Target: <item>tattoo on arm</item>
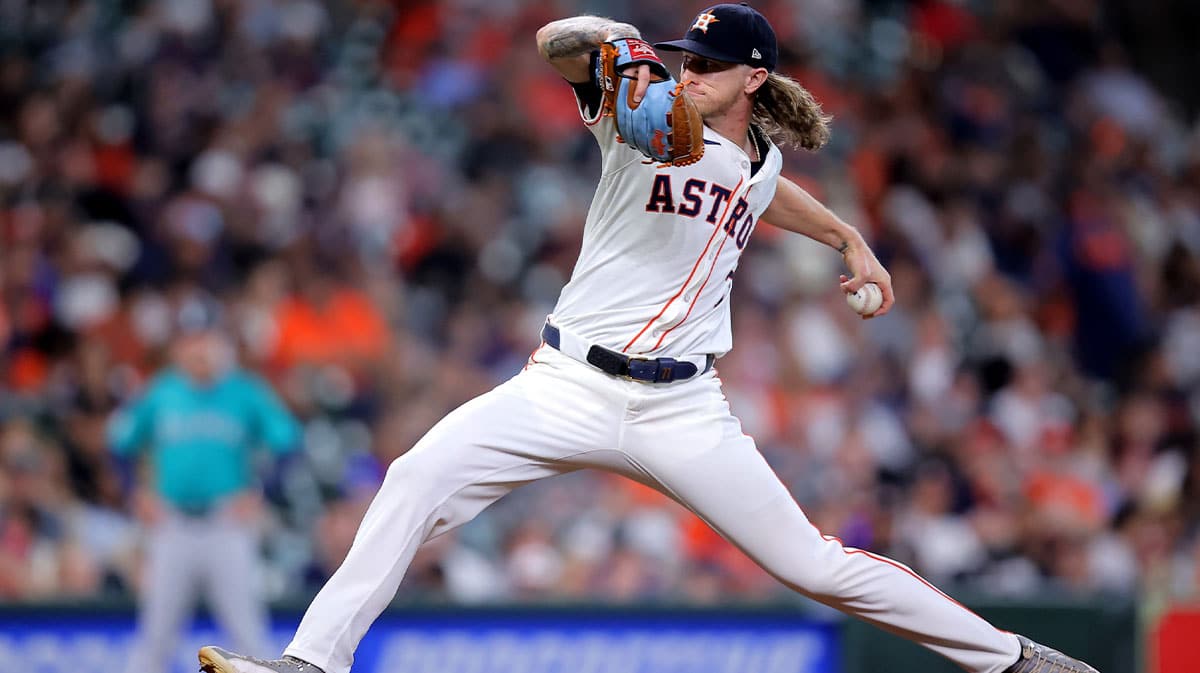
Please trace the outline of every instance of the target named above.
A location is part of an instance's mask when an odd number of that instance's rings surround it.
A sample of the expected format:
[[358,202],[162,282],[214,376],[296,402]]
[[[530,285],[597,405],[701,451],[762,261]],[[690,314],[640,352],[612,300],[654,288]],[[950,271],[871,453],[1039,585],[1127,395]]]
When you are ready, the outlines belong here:
[[565,58],[587,54],[598,47],[602,42],[612,39],[628,37],[640,37],[640,32],[631,25],[593,16],[579,16],[552,22],[539,31],[539,48],[544,58],[549,59]]
[[838,248],[838,252],[844,255],[848,250],[850,245],[848,241],[843,240],[841,244]]

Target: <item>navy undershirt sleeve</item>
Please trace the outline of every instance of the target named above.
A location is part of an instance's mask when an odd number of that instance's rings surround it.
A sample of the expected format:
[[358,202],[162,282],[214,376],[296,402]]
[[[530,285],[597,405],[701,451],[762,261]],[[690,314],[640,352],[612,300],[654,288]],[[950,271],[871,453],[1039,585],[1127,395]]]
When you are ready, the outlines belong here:
[[593,116],[599,111],[602,100],[602,90],[593,82],[588,82],[578,83],[570,82],[571,85],[575,91],[581,105],[588,116]]

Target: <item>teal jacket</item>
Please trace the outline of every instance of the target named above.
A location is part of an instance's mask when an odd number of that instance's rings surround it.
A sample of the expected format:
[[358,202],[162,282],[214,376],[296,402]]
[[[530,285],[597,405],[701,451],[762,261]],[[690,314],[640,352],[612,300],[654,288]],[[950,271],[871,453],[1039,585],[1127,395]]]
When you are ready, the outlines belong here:
[[280,455],[296,449],[301,435],[298,423],[266,383],[251,373],[234,369],[205,387],[197,384],[173,367],[162,372],[151,381],[141,396],[114,416],[107,427],[110,447],[117,455],[130,456],[148,448],[156,490],[167,501],[181,508],[193,509],[210,507],[225,497],[251,487],[255,482],[253,454],[260,446]]

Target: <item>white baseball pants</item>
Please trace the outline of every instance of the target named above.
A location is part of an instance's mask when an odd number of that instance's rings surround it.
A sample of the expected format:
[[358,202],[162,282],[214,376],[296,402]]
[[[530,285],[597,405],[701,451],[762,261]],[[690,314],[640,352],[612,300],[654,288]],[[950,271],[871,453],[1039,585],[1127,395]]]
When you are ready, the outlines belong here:
[[543,345],[522,373],[447,415],[406,454],[392,464],[359,529],[349,555],[310,605],[286,654],[311,662],[329,673],[347,673],[356,647],[372,622],[389,605],[419,545],[472,519],[487,506],[523,483],[583,468],[598,468],[616,472],[657,489],[690,509],[784,584],[806,596],[922,644],[976,673],[999,673],[1016,660],[1019,648],[1015,635],[999,630],[936,589],[903,565],[823,536],[809,521],[731,413],[714,371],[672,384],[647,384],[613,377]]

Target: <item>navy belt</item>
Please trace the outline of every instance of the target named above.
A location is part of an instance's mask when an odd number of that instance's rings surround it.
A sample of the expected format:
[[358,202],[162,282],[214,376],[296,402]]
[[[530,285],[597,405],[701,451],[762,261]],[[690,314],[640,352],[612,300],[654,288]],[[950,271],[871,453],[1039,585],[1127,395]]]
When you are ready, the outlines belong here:
[[[611,375],[644,382],[665,383],[687,379],[711,369],[716,357],[712,354],[706,355],[706,364],[702,372],[691,362],[666,357],[654,358],[645,358],[627,355],[596,345],[591,345],[586,352],[586,362]],[[560,329],[547,322],[542,329],[541,336],[544,342],[557,350],[562,350]]]

